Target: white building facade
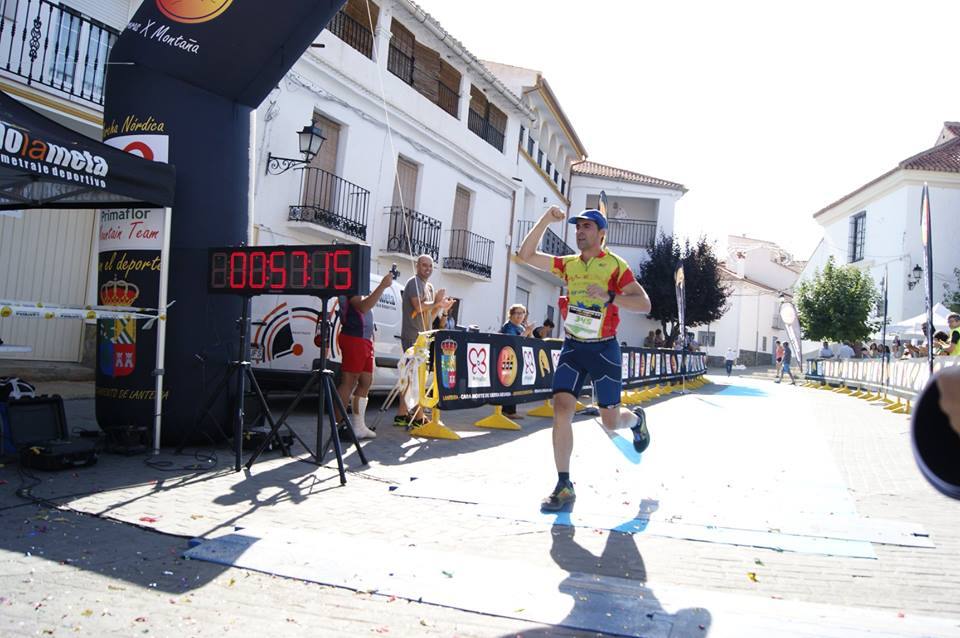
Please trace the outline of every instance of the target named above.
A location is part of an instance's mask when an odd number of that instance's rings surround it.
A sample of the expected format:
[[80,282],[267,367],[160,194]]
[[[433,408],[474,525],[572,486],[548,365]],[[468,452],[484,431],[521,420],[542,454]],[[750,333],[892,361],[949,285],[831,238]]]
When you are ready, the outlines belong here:
[[[398,0],[372,4],[372,15],[367,14],[365,2],[350,1],[316,40],[325,46],[308,50],[257,112],[256,183],[252,240],[259,244],[358,242],[372,247],[372,272],[385,273],[397,262],[404,280],[413,274],[413,262],[419,254],[431,254],[437,264],[430,282],[460,300],[453,310],[457,323],[495,332],[502,322],[511,237],[510,226],[518,184],[514,179],[519,131],[532,117],[530,110],[470,53],[410,1]],[[307,168],[285,171],[270,160],[271,156],[296,157],[296,131],[313,122],[327,139]]]
[[[0,31],[0,89],[45,116],[81,134],[97,140],[102,139],[104,87],[109,50],[139,4],[140,0],[66,0],[56,3],[45,0],[7,0],[3,4],[3,27]],[[0,216],[0,298],[74,305],[96,304],[96,211],[31,210]],[[35,360],[94,363],[95,323],[69,320],[41,321],[32,318],[0,317],[0,338],[6,343],[27,346],[31,351],[0,355],[0,359]],[[42,34],[41,38],[24,37],[34,32]]]
[[719,321],[695,329],[698,343],[711,359],[711,364],[720,364],[729,347],[735,351],[739,362],[745,365],[768,365],[772,363],[776,340],[786,340],[787,334],[779,315],[781,299],[792,300],[792,291],[802,266],[793,260],[791,255],[772,242],[739,236],[729,236],[727,242],[727,256],[721,268],[722,281],[731,289],[727,311]]
[[[943,302],[945,284],[956,290],[955,268],[960,266],[960,245],[956,241],[960,226],[960,124],[947,122],[933,147],[901,162],[895,168],[817,212],[814,217],[823,228],[823,238],[801,274],[801,279],[809,279],[833,257],[837,265],[852,265],[870,274],[879,293],[885,280],[888,292],[888,317],[893,324],[924,311],[924,287],[922,277],[926,276],[920,232],[920,209],[923,183],[929,184],[934,270],[933,302]],[[878,307],[876,317],[882,316],[882,307]]]

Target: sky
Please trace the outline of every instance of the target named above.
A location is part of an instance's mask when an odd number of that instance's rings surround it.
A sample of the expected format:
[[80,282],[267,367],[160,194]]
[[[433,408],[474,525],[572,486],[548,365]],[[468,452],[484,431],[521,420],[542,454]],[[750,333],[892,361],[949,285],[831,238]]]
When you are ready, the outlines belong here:
[[944,121],[960,120],[960,82],[953,80],[959,48],[952,27],[960,21],[960,3],[919,0],[905,2],[836,0],[795,2],[595,0],[485,0],[482,4],[448,0],[415,0],[478,58],[541,70],[587,149],[590,160],[684,184],[689,190],[676,205],[676,233],[681,236],[705,235],[723,247],[728,233],[775,241],[799,259],[808,259],[821,238],[820,226],[811,218],[815,212],[934,144]]

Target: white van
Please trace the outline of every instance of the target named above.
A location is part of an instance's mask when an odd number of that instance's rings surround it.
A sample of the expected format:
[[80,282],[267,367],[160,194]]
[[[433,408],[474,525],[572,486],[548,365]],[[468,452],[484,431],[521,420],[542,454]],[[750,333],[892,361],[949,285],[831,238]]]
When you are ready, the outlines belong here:
[[[319,338],[320,334],[321,302],[317,297],[294,295],[260,295],[252,298],[251,358],[255,375],[264,390],[299,390],[307,380],[314,360],[320,358]],[[373,310],[375,322],[375,360],[376,366],[372,391],[387,392],[394,386],[398,378],[397,366],[401,353],[400,339],[402,298],[400,285],[395,281],[382,295]],[[328,304],[328,313],[333,326],[332,349],[328,356],[331,370],[338,371],[341,359],[337,338],[341,327],[337,299],[332,299]],[[381,282],[383,275],[371,275],[370,289],[374,290]]]

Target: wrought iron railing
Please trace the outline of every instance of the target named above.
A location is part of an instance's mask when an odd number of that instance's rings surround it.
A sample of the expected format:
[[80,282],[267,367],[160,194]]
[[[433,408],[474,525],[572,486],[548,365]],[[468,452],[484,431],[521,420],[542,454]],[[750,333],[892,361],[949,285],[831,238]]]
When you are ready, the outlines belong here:
[[290,221],[307,221],[364,240],[366,239],[367,215],[370,196],[369,191],[322,169],[311,167],[301,169],[301,190],[303,198],[301,205],[290,206],[289,217]]
[[[538,250],[550,255],[559,256],[574,254],[574,250],[558,235],[555,232],[548,228],[544,234]],[[534,226],[535,222],[528,220],[522,220],[518,222],[517,234],[515,244],[518,250],[526,236]]]
[[504,132],[495,127],[491,122],[482,115],[473,109],[469,109],[468,118],[468,129],[502,152],[504,141]]
[[389,46],[388,59],[388,71],[398,77],[406,83],[413,86],[414,56],[405,53],[392,44]]
[[458,117],[459,95],[457,91],[438,80],[438,94],[437,105],[443,110],[454,117]]
[[42,85],[71,96],[102,106],[108,54],[118,36],[117,31],[68,7],[43,0],[0,0],[0,70],[20,77],[29,85]]
[[389,219],[387,242],[387,251],[409,255],[414,257],[424,254],[430,255],[436,262],[439,258],[439,250],[441,227],[441,221],[414,210],[397,206],[387,207]]
[[335,35],[347,44],[367,57],[372,59],[374,37],[372,33],[368,27],[349,16],[341,10],[331,20],[327,28]]
[[490,278],[492,273],[492,260],[494,241],[468,231],[460,229],[450,230],[451,238],[449,252],[443,263],[445,269],[459,270]]
[[606,241],[610,245],[646,248],[653,248],[656,236],[656,222],[611,219],[608,223],[608,228],[606,234]]

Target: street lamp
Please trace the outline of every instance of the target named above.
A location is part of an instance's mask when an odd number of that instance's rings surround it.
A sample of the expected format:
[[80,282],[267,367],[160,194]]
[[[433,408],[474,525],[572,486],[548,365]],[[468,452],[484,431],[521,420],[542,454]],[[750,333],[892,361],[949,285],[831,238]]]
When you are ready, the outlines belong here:
[[920,282],[923,272],[922,267],[917,263],[912,270],[909,278],[907,282],[908,289],[911,290]]
[[304,159],[296,159],[274,156],[268,153],[268,160],[266,168],[266,174],[279,175],[294,167],[302,167],[309,163],[318,153],[326,139],[323,135],[321,129],[313,124],[305,126],[298,134],[300,152],[304,155]]

